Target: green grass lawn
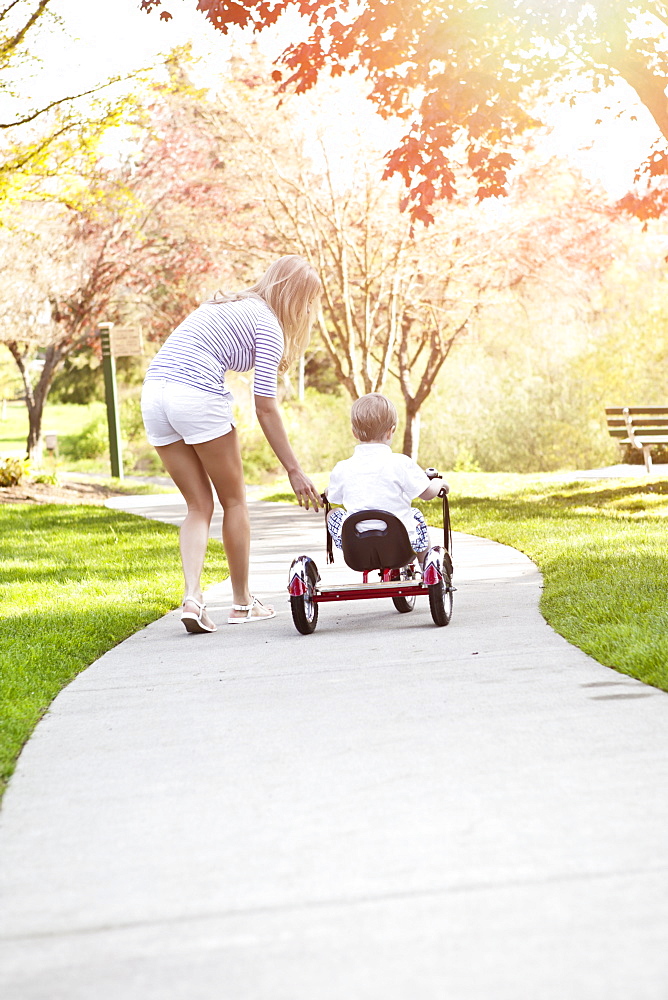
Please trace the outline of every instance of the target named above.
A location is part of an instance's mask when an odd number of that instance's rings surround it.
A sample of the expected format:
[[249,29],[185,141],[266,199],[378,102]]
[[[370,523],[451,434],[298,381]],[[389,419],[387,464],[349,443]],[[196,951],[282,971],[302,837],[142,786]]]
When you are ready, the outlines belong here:
[[[56,694],[84,668],[113,646],[178,605],[183,594],[176,527],[100,507],[76,505],[0,505],[0,788],[1,792],[13,769],[19,750]],[[210,546],[206,570],[210,583],[227,577],[227,568],[220,544]]]
[[[44,450],[40,465],[35,459],[31,465],[31,474],[45,473],[62,477],[68,473],[110,477],[111,471],[107,442],[107,416],[104,402],[94,401],[86,405],[49,403],[45,405],[42,426],[42,436],[54,431],[58,437],[58,457]],[[138,410],[138,399],[121,400],[120,411],[123,445],[123,461],[125,473],[129,478],[136,476],[166,476],[165,471],[155,452],[145,439]],[[0,419],[0,457],[10,456],[21,457],[25,455],[28,430],[28,414],[24,402],[14,401],[6,404],[4,414]]]
[[[55,431],[60,437],[79,433],[84,426],[97,417],[105,416],[106,412],[105,403],[97,401],[86,405],[69,404],[51,404],[47,401],[44,410],[42,425],[43,433]],[[27,408],[23,401],[14,401],[6,404],[6,414],[4,419],[0,419],[0,456],[12,453],[24,454],[29,429]]]
[[[450,503],[453,529],[494,539],[526,553],[543,572],[544,586],[540,607],[547,621],[564,637],[601,662],[668,692],[668,481],[655,476],[621,480],[567,482],[564,477],[463,473],[447,474],[451,490]],[[440,500],[421,505],[430,525],[441,526]],[[281,489],[265,494],[269,500],[293,500],[292,494]],[[327,479],[316,483],[323,489]],[[455,547],[454,562],[456,574],[457,556]]]

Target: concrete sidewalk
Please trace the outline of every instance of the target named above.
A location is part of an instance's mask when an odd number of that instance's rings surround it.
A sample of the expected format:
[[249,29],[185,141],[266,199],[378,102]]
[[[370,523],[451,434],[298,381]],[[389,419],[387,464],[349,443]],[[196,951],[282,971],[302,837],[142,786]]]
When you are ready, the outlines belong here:
[[[471,536],[455,536],[455,609],[450,626],[436,629],[423,598],[411,614],[399,615],[388,601],[323,605],[315,634],[301,637],[292,625],[284,586],[291,557],[307,551],[324,571],[322,514],[253,502],[253,590],[279,607],[276,620],[235,628],[227,626],[228,587],[214,587],[209,604],[220,631],[210,636],[186,635],[175,611],[104,655],[60,694],[24,750],[0,814],[0,997],[9,1000],[510,1000],[667,1000],[668,988],[668,697],[601,666],[552,632],[537,610],[541,579],[533,564],[517,551]],[[173,497],[145,498],[136,512],[178,521],[181,509]],[[347,572],[339,564],[326,572],[338,580]]]

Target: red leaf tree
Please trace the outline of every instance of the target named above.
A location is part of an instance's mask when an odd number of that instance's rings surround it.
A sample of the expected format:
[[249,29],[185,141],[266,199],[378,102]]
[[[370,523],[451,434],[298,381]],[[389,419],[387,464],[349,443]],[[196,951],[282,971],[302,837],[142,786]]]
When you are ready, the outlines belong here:
[[[578,285],[588,288],[608,261],[615,212],[579,177],[557,162],[532,168],[527,157],[524,175],[516,176],[507,199],[481,205],[463,193],[436,207],[434,225],[416,228],[399,209],[399,183],[380,184],[381,171],[373,154],[351,144],[344,151],[329,148],[327,135],[307,149],[290,128],[290,113],[299,101],[287,102],[277,111],[261,84],[250,91],[230,81],[216,107],[201,110],[222,149],[235,148],[236,174],[257,206],[256,225],[231,238],[231,249],[268,255],[297,251],[310,259],[322,278],[323,294],[319,332],[337,381],[354,399],[367,392],[381,391],[395,378],[404,403],[404,453],[418,455],[420,412],[455,344],[468,333],[480,312],[498,305],[500,297],[531,293],[535,286],[576,297]],[[245,110],[252,102],[254,113],[250,120]]]
[[[287,7],[297,8],[311,28],[307,39],[287,47],[273,76],[280,87],[304,91],[313,86],[323,69],[336,75],[362,69],[371,83],[370,97],[382,115],[397,116],[406,122],[404,137],[387,158],[386,175],[400,174],[407,188],[407,205],[414,220],[432,221],[435,200],[452,197],[456,186],[453,164],[462,145],[481,199],[505,193],[517,137],[537,124],[537,101],[559,88],[572,95],[584,89],[598,91],[621,79],[628,85],[653,117],[664,141],[668,139],[668,50],[665,44],[668,7],[663,0],[560,0],[537,0],[533,4],[522,0],[432,0],[428,3],[414,3],[409,0],[367,0],[361,7],[346,0],[250,0],[197,0],[197,7],[214,26],[225,34],[233,25],[257,32],[275,23]],[[647,219],[665,208],[666,158],[662,144],[650,164],[638,171],[642,192],[627,200],[626,206]],[[141,0],[140,7],[148,11],[170,5],[168,0]]]

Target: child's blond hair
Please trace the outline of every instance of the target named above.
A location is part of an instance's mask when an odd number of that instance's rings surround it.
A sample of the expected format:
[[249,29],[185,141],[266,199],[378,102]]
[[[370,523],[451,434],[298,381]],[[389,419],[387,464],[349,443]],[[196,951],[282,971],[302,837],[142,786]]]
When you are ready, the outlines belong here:
[[382,440],[397,427],[397,412],[393,403],[386,397],[379,393],[370,393],[357,399],[353,404],[351,410],[351,419],[353,434],[357,440],[365,442]]

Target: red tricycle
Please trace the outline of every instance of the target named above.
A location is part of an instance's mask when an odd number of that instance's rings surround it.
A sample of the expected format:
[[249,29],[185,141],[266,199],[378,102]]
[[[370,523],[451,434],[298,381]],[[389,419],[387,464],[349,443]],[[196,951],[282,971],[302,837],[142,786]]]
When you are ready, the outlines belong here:
[[[450,623],[453,608],[452,563],[452,538],[447,490],[445,485],[437,495],[442,498],[444,544],[429,547],[422,567],[419,566],[405,526],[393,513],[375,509],[363,510],[347,516],[343,522],[341,538],[344,562],[353,570],[362,573],[362,581],[354,584],[323,585],[315,562],[307,555],[298,556],[291,564],[288,585],[293,621],[298,631],[304,635],[312,633],[317,626],[319,605],[323,603],[363,599],[390,598],[399,613],[412,612],[417,596],[428,596],[432,620],[438,627]],[[333,562],[331,535],[327,531],[327,562]],[[441,478],[434,469],[427,469],[430,478]],[[373,528],[365,527],[364,522],[375,521]],[[323,494],[326,515],[330,508]],[[371,581],[370,576],[376,572],[379,578]]]

